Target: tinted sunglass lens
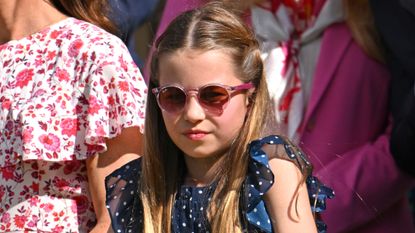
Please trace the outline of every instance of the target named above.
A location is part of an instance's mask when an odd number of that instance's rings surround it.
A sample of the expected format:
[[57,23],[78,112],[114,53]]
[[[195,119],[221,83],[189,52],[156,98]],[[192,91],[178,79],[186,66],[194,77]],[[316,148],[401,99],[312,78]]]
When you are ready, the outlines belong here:
[[207,108],[211,110],[223,111],[223,107],[229,100],[229,96],[227,91],[224,87],[212,85],[213,86],[207,86],[200,90],[199,96],[201,104],[202,104]]
[[177,112],[183,109],[184,106],[186,101],[186,96],[185,94],[180,88],[176,87],[167,87],[160,90],[159,97],[158,96],[159,100],[160,107],[164,110],[168,112]]

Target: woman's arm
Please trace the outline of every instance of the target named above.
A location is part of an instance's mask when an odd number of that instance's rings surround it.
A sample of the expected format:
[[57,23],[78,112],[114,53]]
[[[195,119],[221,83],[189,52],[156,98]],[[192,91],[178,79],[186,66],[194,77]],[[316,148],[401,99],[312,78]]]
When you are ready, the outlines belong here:
[[104,187],[105,177],[118,168],[128,162],[139,157],[142,152],[142,135],[140,132],[138,127],[130,127],[122,130],[121,134],[112,139],[108,139],[106,143],[107,147],[107,151],[98,155],[91,157],[86,160],[89,185],[90,192],[95,211],[97,218],[97,225],[92,229],[91,233],[98,233],[107,232],[111,225],[111,221],[105,205],[105,185]]
[[287,232],[292,233],[302,233],[317,232],[316,225],[311,211],[306,184],[303,181],[303,175],[296,165],[292,162],[276,158],[272,158],[269,162],[270,167],[275,177],[274,184],[271,188],[265,195],[265,203],[271,219],[274,231],[281,233]]

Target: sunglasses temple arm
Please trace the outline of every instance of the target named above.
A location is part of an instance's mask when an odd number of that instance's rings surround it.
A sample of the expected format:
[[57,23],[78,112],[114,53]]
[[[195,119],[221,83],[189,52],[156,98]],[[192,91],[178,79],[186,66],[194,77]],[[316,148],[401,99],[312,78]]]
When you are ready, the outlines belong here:
[[234,91],[243,90],[249,89],[254,87],[252,82],[248,82],[250,83],[245,83],[241,85],[237,86],[233,88]]

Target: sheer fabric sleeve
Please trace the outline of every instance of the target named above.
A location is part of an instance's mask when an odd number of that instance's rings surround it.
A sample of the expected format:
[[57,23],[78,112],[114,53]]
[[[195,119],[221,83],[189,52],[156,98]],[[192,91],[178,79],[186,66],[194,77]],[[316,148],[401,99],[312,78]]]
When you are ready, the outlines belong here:
[[105,181],[106,191],[106,204],[111,218],[112,228],[114,232],[120,232],[124,233],[131,232],[141,232],[143,221],[141,200],[139,196],[139,182],[141,174],[141,159],[136,159],[124,165],[106,177]]
[[[272,135],[251,142],[248,152],[251,160],[248,167],[248,174],[243,187],[244,194],[243,209],[243,213],[248,223],[248,228],[254,228],[259,229],[264,232],[272,232],[272,227],[263,199],[264,194],[270,189],[274,181],[274,175],[269,166],[269,161],[270,153],[276,153],[281,154],[276,146],[281,145],[283,148],[284,159],[290,160],[297,164],[302,172],[307,172],[311,171],[311,165],[308,161],[303,153],[300,149],[282,137],[277,135]],[[326,200],[334,197],[334,191],[328,187],[324,186],[318,179],[310,174],[306,179],[306,183],[310,200],[312,212],[316,214],[326,210]],[[319,233],[326,233],[327,226],[321,221],[316,218],[316,224]]]

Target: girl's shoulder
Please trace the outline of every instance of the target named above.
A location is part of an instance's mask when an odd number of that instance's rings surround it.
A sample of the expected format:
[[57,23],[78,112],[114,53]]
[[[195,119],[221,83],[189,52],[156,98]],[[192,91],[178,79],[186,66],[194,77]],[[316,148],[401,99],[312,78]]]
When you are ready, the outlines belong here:
[[[278,160],[271,165],[281,166],[285,172],[287,169],[287,161],[296,165],[291,167],[293,171],[288,173],[295,176],[299,173],[293,169],[297,167],[304,176],[308,192],[312,213],[318,213],[323,212],[326,208],[326,200],[334,197],[334,191],[320,182],[317,178],[312,175],[312,166],[301,149],[284,136],[278,135],[270,135],[265,137],[254,140],[249,144],[248,150],[250,161],[248,165],[248,172],[243,191],[246,202],[245,205],[247,220],[253,225],[257,225],[264,229],[266,232],[270,232],[271,226],[268,222],[268,216],[265,216],[265,207],[263,201],[263,197],[273,184],[275,178],[270,165],[270,160]],[[321,221],[316,218],[316,223],[318,232],[325,232],[327,226]],[[293,180],[297,180],[298,177],[294,177]]]
[[307,159],[305,155],[299,147],[292,143],[289,139],[284,136],[280,135],[269,135],[252,141],[249,145],[248,152],[255,157],[257,155],[261,155],[261,157],[267,156],[270,159],[274,158],[287,159],[291,160],[298,159],[304,164],[304,168],[311,167],[310,163]]

